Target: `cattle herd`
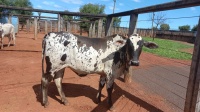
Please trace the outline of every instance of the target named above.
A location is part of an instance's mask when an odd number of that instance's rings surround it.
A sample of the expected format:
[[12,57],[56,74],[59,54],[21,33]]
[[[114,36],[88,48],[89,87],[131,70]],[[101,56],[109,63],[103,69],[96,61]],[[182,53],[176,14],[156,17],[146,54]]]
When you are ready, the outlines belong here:
[[[42,73],[41,86],[42,102],[45,108],[49,105],[48,101],[47,92],[49,82],[54,81],[57,87],[62,103],[66,105],[68,102],[63,91],[62,84],[62,80],[66,66],[69,68],[80,76],[95,73],[100,75],[99,86],[97,97],[98,102],[101,102],[101,91],[106,83],[106,87],[108,95],[108,103],[111,110],[113,109],[112,96],[112,92],[114,84],[114,80],[124,74],[129,73],[129,66],[139,66],[139,57],[141,53],[143,46],[150,48],[155,48],[159,47],[154,43],[150,42],[145,42],[142,37],[137,34],[130,35],[129,37],[117,34],[109,36],[102,38],[90,38],[77,35],[66,32],[52,32],[45,35],[42,42]],[[15,46],[15,35],[14,26],[8,23],[6,24],[0,24],[1,49],[3,49],[3,39],[6,35],[9,39],[8,47],[13,39]],[[44,60],[46,63],[46,70],[44,70]]]

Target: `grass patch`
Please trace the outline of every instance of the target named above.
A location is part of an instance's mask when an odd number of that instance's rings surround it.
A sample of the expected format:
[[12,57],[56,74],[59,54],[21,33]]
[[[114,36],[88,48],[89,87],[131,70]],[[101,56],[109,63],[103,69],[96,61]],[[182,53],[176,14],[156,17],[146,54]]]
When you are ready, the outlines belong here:
[[162,39],[154,38],[154,42],[152,39],[152,38],[147,37],[143,37],[144,40],[147,41],[151,41],[155,43],[160,47],[156,49],[149,49],[145,47],[143,47],[143,51],[148,52],[159,55],[159,56],[166,57],[174,59],[189,60],[193,59],[192,58],[192,54],[186,52],[182,52],[181,49],[192,48],[193,48],[193,45],[184,44],[180,42],[170,40]]

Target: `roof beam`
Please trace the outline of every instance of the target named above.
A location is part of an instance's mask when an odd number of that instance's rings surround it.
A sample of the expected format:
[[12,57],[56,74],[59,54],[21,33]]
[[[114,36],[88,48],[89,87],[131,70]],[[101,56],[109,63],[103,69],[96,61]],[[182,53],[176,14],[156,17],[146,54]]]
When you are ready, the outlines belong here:
[[37,9],[30,8],[18,7],[10,6],[0,5],[0,8],[6,9],[17,10],[22,10],[27,11],[38,12],[47,13],[58,14],[72,16],[81,16],[85,17],[100,18],[108,16],[105,14],[92,14],[86,13],[74,12],[60,11],[47,10]]
[[184,8],[188,7],[199,6],[200,4],[200,0],[181,0],[179,1],[172,2],[161,4],[155,5],[142,8],[140,8],[132,10],[121,12],[108,15],[108,16],[115,17],[124,16],[128,16],[132,14],[139,14],[153,12],[162,11],[176,9]]

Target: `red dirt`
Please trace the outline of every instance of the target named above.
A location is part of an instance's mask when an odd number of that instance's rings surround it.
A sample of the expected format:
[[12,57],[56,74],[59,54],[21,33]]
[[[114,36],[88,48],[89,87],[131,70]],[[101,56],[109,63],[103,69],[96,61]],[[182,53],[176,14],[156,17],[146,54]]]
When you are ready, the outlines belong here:
[[[36,40],[33,39],[33,33],[26,34],[25,32],[21,32],[17,35],[16,42],[16,46],[11,46],[9,47],[5,46],[3,50],[0,50],[0,94],[0,112],[64,112],[90,112],[88,111],[97,112],[102,112],[109,111],[107,107],[107,93],[105,87],[102,92],[103,95],[101,104],[96,104],[96,97],[98,86],[99,75],[95,74],[91,74],[84,77],[79,77],[73,72],[69,69],[66,69],[63,81],[64,92],[70,104],[67,107],[60,103],[61,102],[54,82],[51,82],[49,87],[48,96],[50,105],[45,109],[41,104],[41,97],[36,98],[40,91],[41,69],[41,41],[44,35],[45,34],[38,34],[38,39]],[[152,96],[145,96],[147,91],[140,85],[134,82],[127,84],[123,83],[123,79],[121,77],[120,80],[115,80],[115,85],[113,93],[113,102],[115,107],[115,111],[122,112],[144,112],[151,111],[156,112],[167,111],[171,112],[173,111],[170,107],[165,101],[162,97],[149,93]],[[152,55],[148,53],[144,55]],[[4,42],[7,42],[6,38]]]

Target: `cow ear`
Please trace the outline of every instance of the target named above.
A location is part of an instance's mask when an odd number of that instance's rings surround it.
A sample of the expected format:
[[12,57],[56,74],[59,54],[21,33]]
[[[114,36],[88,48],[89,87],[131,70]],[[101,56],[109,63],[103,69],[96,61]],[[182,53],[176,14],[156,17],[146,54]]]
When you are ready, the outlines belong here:
[[144,46],[148,48],[153,49],[158,48],[158,45],[156,43],[152,42],[144,42]]

